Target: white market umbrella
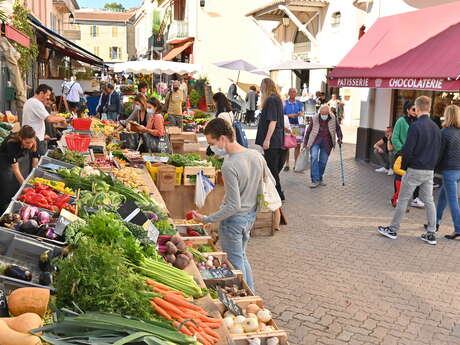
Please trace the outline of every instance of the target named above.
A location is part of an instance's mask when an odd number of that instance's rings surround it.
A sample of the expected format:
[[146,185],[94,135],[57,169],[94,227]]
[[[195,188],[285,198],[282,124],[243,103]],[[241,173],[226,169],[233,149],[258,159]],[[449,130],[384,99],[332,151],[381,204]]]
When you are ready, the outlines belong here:
[[123,72],[127,73],[146,74],[156,73],[157,74],[169,74],[167,75],[176,74],[191,74],[203,71],[201,65],[175,62],[160,60],[144,60],[142,61],[130,61],[113,65],[114,72],[118,73]]

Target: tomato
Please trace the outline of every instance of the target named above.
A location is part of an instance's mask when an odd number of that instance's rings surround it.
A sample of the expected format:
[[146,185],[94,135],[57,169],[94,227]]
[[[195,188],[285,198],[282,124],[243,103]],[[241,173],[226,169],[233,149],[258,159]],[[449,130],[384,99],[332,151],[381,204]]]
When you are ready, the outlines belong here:
[[185,214],[185,219],[188,220],[192,220],[193,218],[193,211],[190,211]]

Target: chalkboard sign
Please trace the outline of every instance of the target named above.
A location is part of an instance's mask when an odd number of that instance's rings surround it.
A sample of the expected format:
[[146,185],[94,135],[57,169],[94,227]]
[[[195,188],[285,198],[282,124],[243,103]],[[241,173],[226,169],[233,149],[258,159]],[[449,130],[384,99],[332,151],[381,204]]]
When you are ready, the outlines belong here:
[[217,279],[221,279],[234,278],[234,274],[233,273],[229,268],[225,267],[219,267],[221,268],[212,269],[200,270],[201,275],[204,280]]
[[142,226],[146,223],[148,219],[144,214],[137,206],[134,201],[130,200],[127,201],[127,202],[121,205],[117,211],[120,215],[125,221],[129,222]]
[[3,290],[0,289],[0,317],[9,317],[6,294]]
[[232,299],[228,297],[224,290],[219,287],[215,287],[218,295],[219,300],[223,303],[230,312],[236,316],[241,315],[243,315],[242,309],[237,305],[236,305]]

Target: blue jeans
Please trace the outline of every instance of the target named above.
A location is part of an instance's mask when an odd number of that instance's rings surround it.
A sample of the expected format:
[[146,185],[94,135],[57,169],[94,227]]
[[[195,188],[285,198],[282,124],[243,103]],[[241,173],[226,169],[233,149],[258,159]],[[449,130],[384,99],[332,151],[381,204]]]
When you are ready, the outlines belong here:
[[254,224],[256,217],[255,211],[250,213],[234,215],[224,220],[220,223],[219,234],[223,251],[227,253],[229,260],[236,269],[243,271],[243,276],[250,289],[255,292],[251,266],[246,255],[246,249],[250,236],[250,231]]
[[460,234],[460,209],[458,199],[457,183],[460,181],[460,170],[444,170],[443,173],[443,184],[440,193],[437,206],[437,224],[440,224],[443,214],[448,202],[451,214],[454,225],[455,232]]
[[312,146],[310,150],[311,164],[311,179],[313,183],[322,182],[329,155],[325,149],[323,144],[320,142]]

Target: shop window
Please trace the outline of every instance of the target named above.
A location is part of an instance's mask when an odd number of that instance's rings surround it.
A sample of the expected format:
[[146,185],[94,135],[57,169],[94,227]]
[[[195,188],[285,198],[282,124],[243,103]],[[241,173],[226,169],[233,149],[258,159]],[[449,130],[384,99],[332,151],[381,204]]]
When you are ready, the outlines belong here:
[[186,4],[186,0],[175,0],[174,3],[174,20],[178,20],[181,21],[185,20],[185,14]]
[[118,37],[118,27],[114,26],[112,28],[112,37]]
[[122,59],[121,58],[121,48],[119,47],[110,47],[109,50],[109,55],[112,60]]
[[90,36],[93,37],[97,37],[98,35],[98,27],[95,25],[91,25],[90,28]]
[[332,27],[336,27],[340,26],[341,22],[341,12],[335,12],[332,14],[331,21],[331,25]]

